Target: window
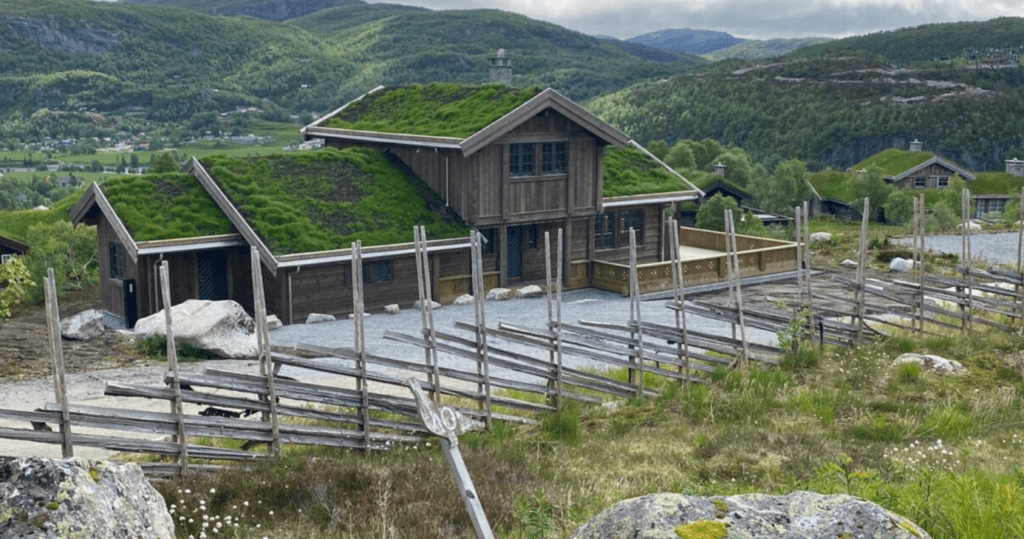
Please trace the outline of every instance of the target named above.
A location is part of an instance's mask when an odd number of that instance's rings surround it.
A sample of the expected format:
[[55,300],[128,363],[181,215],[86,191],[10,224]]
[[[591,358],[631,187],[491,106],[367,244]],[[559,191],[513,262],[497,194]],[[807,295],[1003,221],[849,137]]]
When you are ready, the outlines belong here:
[[637,245],[643,245],[644,227],[644,212],[641,208],[637,210],[629,210],[624,213],[623,234],[623,238],[624,245],[628,246],[629,230],[631,228],[635,230],[636,241]]
[[528,247],[531,249],[537,249],[539,246],[539,225],[537,224],[527,225],[528,243]]
[[941,188],[945,188],[948,187],[949,183],[949,177],[938,177],[937,185]]
[[510,167],[510,176],[531,176],[536,174],[536,167],[535,144],[531,143],[514,143],[510,145],[510,153],[509,157]]
[[925,188],[927,184],[926,182],[926,178],[924,177],[916,177],[914,180],[914,187],[917,188]]
[[595,249],[599,250],[615,248],[615,232],[616,216],[615,212],[610,212],[596,216],[595,221]]
[[390,282],[392,279],[391,260],[383,260],[364,263],[363,268],[363,280],[364,284]]
[[4,255],[0,255],[0,264],[5,264],[9,262],[13,259],[14,255],[10,254],[2,254]]
[[115,279],[125,279],[125,257],[124,248],[122,244],[114,242],[109,243],[110,265],[110,278]]
[[568,142],[547,142],[541,144],[542,150],[542,174],[564,174],[567,172],[568,150]]
[[488,255],[494,254],[496,251],[496,228],[490,228],[488,229],[484,229],[479,231],[482,237],[483,242],[481,246],[481,254]]

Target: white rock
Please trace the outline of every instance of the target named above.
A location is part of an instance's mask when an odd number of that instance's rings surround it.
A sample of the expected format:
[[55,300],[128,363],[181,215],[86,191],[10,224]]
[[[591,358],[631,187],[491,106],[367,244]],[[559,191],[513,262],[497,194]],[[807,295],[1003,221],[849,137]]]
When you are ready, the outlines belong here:
[[[968,230],[973,231],[978,231],[982,230],[982,226],[978,223],[972,220],[968,222]],[[964,228],[963,222],[962,224],[957,225],[957,229],[962,231]]]
[[89,309],[74,315],[67,317],[60,321],[61,333],[64,338],[79,340],[90,340],[102,335],[107,328],[104,323],[104,314],[101,310],[93,309]]
[[[434,301],[431,300],[431,304],[430,304],[432,309],[435,310],[442,308],[442,304],[438,302]],[[416,300],[413,305],[413,309],[420,309],[421,305],[419,300]]]
[[859,263],[850,259],[844,259],[840,264],[842,267],[850,269],[856,269]]
[[400,313],[400,306],[397,304],[390,304],[386,305],[384,309],[386,314],[396,315]]
[[832,237],[831,233],[825,232],[816,232],[811,234],[810,235],[810,243],[831,243]]
[[464,305],[469,305],[474,303],[475,299],[471,294],[463,294],[454,300],[453,305],[459,306]]
[[485,297],[486,300],[502,301],[510,299],[512,296],[512,291],[507,288],[502,288],[494,288],[489,291]]
[[336,317],[332,315],[320,313],[310,313],[307,317],[305,324],[312,324],[336,321]]
[[537,285],[529,285],[515,290],[514,296],[517,298],[527,298],[538,297],[544,294],[543,290]]
[[282,322],[277,315],[271,314],[267,316],[267,320],[268,330],[274,330],[279,328],[283,326]]
[[897,357],[893,362],[894,366],[910,363],[918,364],[924,367],[937,372],[953,374],[958,374],[965,373],[966,370],[961,363],[955,360],[950,360],[937,355],[930,354],[926,355],[913,353],[906,353]]
[[914,266],[914,262],[912,260],[908,260],[898,257],[891,259],[890,266],[890,271],[894,272],[903,273],[907,272],[912,270]]
[[[192,299],[171,307],[171,314],[176,342],[189,344],[198,348],[208,350],[222,358],[251,358],[257,356],[257,340],[254,321],[237,302],[230,300],[216,301]],[[163,310],[138,321],[135,326],[134,332],[137,339],[144,339],[157,335],[166,335],[165,314]]]
[[[0,533],[4,537],[30,537],[42,539],[73,538],[118,539],[125,538],[174,539],[174,522],[161,495],[151,485],[137,464],[75,458],[63,459],[18,458],[0,461],[0,507],[7,516],[0,523]],[[23,515],[17,519],[9,515]]]

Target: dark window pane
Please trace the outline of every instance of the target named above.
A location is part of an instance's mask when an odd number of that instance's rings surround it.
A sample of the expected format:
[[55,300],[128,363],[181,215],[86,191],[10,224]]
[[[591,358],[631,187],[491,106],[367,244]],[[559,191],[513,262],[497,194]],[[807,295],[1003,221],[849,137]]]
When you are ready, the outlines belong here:
[[510,147],[509,159],[511,176],[527,176],[536,174],[535,158],[535,144],[531,143],[512,143]]

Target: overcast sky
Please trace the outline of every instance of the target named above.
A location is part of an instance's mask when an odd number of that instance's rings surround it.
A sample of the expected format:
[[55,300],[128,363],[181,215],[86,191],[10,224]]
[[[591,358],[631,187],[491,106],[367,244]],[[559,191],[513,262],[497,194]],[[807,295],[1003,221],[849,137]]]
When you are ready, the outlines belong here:
[[845,37],[930,23],[987,20],[1002,16],[1024,16],[1024,0],[632,0],[386,0],[386,2],[426,7],[432,9],[463,9],[494,8],[518,13],[592,35],[606,35],[625,39],[662,29],[685,28],[724,31],[741,38],[754,39],[805,37]]

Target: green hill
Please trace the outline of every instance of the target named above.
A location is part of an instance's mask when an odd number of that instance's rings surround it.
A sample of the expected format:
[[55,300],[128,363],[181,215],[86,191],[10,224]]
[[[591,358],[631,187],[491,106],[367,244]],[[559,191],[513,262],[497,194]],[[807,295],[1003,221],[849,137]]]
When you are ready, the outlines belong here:
[[[12,147],[32,141],[113,137],[118,131],[185,138],[211,132],[248,129],[246,117],[233,115],[240,108],[255,110],[266,119],[288,121],[290,115],[325,112],[377,86],[435,82],[482,83],[488,79],[488,58],[504,47],[513,62],[516,86],[550,86],[572,99],[583,100],[645,79],[666,77],[706,62],[692,55],[659,55],[645,48],[628,49],[550,24],[495,10],[440,11],[358,2],[327,9],[288,23],[242,17],[220,17],[185,8],[198,7],[192,0],[173,3],[175,7],[67,0],[0,0],[0,146]],[[236,4],[217,2],[211,8]],[[646,53],[656,60],[639,59]]]
[[830,42],[831,38],[813,38],[772,39],[764,40],[748,40],[723,49],[701,55],[707,60],[716,61],[734,58],[748,60],[753,60],[781,56],[802,48],[821,43]]
[[366,4],[360,0],[257,0],[253,1],[241,0],[122,0],[125,4],[151,5],[203,11],[213,15],[232,16],[249,16],[257,18],[281,21],[304,16],[329,7],[346,4]]

